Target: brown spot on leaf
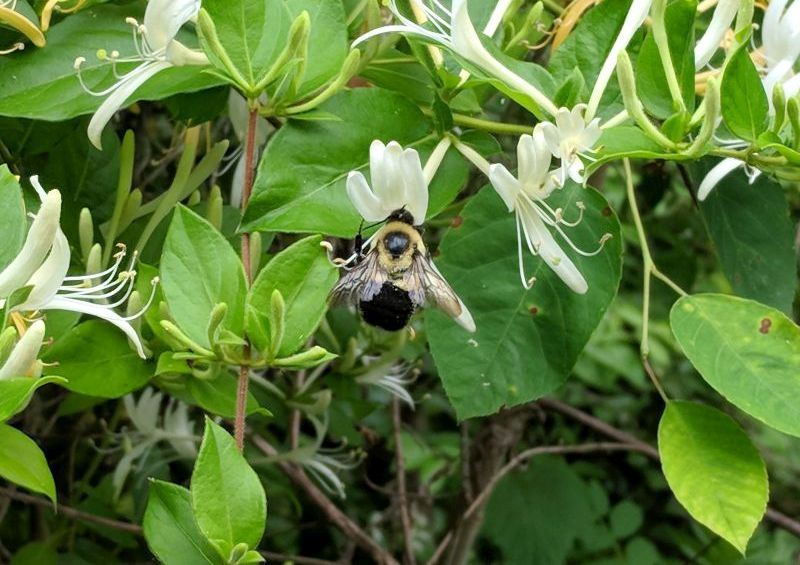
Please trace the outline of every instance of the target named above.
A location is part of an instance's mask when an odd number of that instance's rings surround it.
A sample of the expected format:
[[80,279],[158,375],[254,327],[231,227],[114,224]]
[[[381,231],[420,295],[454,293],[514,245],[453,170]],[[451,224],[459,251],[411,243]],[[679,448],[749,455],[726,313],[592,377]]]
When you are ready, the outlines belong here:
[[761,320],[759,331],[759,332],[763,334],[768,334],[770,330],[772,324],[772,320],[768,318],[765,318]]
[[460,227],[463,223],[463,218],[460,216],[456,216],[452,219],[451,223],[451,227],[456,228]]
[[611,216],[612,212],[611,208],[607,206],[606,207],[602,209],[601,213],[604,217],[608,217]]
[[533,306],[529,308],[529,311],[532,316],[536,316],[537,315],[539,311],[538,307]]

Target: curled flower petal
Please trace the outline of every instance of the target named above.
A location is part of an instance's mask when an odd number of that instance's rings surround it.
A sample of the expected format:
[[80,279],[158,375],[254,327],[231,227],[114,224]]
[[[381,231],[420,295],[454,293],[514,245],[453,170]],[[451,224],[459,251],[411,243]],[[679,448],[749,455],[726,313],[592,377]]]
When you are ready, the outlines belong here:
[[719,182],[729,174],[736,169],[744,166],[743,162],[737,159],[731,158],[726,158],[722,160],[708,172],[702,181],[698,189],[697,197],[701,201],[705,200],[712,189],[716,187]]
[[49,254],[38,269],[25,284],[33,287],[25,302],[15,307],[15,310],[39,310],[55,296],[65,277],[69,268],[70,256],[69,242],[59,227]]
[[719,47],[725,35],[729,29],[737,13],[740,4],[739,0],[720,0],[715,9],[711,20],[708,27],[703,35],[696,43],[694,54],[696,68],[699,69],[706,66]]
[[149,0],[144,17],[144,22],[147,40],[152,50],[166,49],[169,43],[174,40],[182,26],[197,16],[201,6],[201,0]]
[[80,313],[85,314],[105,320],[120,329],[129,339],[134,345],[140,358],[146,358],[141,340],[138,334],[129,321],[118,314],[113,310],[107,307],[89,302],[75,299],[56,296],[51,301],[44,305],[41,309],[46,310],[67,310]]
[[6,362],[0,368],[0,380],[16,377],[20,377],[27,376],[32,365],[35,363],[42,345],[45,333],[45,324],[41,320],[37,320],[30,326],[15,346]]
[[105,126],[133,93],[143,84],[158,73],[172,66],[168,61],[156,61],[142,64],[128,75],[115,86],[115,90],[107,97],[92,117],[87,130],[88,138],[97,149],[102,149],[101,136]]

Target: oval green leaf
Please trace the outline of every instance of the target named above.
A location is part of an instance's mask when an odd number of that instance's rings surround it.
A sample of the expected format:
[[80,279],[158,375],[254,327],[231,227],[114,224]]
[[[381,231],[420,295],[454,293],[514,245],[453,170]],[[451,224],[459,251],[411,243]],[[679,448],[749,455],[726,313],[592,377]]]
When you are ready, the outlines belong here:
[[596,191],[572,183],[553,194],[547,202],[554,208],[563,208],[569,221],[577,213],[576,202],[583,201],[586,208],[582,222],[567,233],[580,249],[594,250],[605,232],[613,235],[601,253],[593,257],[583,257],[571,252],[564,241],[556,236],[587,280],[590,288],[585,295],[574,294],[541,260],[524,251],[527,276],[535,275],[538,281],[527,292],[521,285],[518,264],[517,234],[514,215],[508,213],[499,196],[489,187],[483,189],[462,211],[463,225],[449,230],[441,244],[436,263],[473,315],[477,328],[476,334],[469,334],[446,316],[434,310],[426,311],[426,324],[432,353],[446,391],[459,419],[490,414],[502,407],[525,403],[554,391],[566,380],[574,364],[616,293],[621,273],[621,255],[618,220],[604,198]]
[[151,551],[164,564],[210,564],[221,565],[224,561],[201,532],[194,518],[191,503],[191,495],[187,489],[167,482],[153,480],[150,485],[147,505],[143,520],[144,536]]
[[694,518],[744,553],[748,542],[765,512],[768,496],[768,480],[765,466],[757,450],[740,426],[729,416],[711,407],[690,402],[670,401],[663,415],[658,429],[658,445],[663,470],[668,483],[676,498]]
[[212,541],[222,540],[231,545],[245,543],[252,548],[256,548],[263,535],[267,513],[266,496],[258,476],[249,465],[237,448],[233,438],[223,429],[207,418],[205,432],[192,476],[190,490],[195,517],[201,531]]
[[338,270],[331,265],[324,250],[320,245],[322,238],[318,236],[310,236],[292,245],[275,256],[258,275],[248,296],[249,306],[255,309],[268,323],[272,293],[279,290],[285,302],[285,327],[283,339],[277,357],[285,357],[294,353],[304,344],[317,327],[326,311],[326,298],[338,278]]
[[683,297],[675,303],[670,314],[671,328],[682,350],[707,382],[729,401],[748,414],[785,433],[800,437],[800,332],[800,328],[781,312],[753,301],[714,293]]
[[727,127],[737,136],[745,140],[756,141],[759,135],[766,131],[769,121],[769,102],[760,76],[751,58],[746,41],[731,58],[725,67],[721,85],[721,99],[722,117]]
[[66,379],[53,376],[48,377],[36,378],[23,377],[0,380],[0,422],[7,420],[11,417],[24,409],[27,405],[36,389],[46,384],[53,383],[67,383]]
[[145,385],[152,375],[152,367],[139,357],[129,344],[126,336],[110,324],[97,320],[90,320],[75,327],[50,348],[43,357],[43,360],[54,365],[45,367],[45,373],[58,375],[67,379],[62,385],[71,391],[96,397],[111,398],[118,398]]
[[184,206],[177,206],[164,245],[161,262],[162,287],[171,315],[184,333],[195,342],[210,348],[207,330],[211,313],[218,303],[227,303],[227,313],[221,326],[239,336],[243,336],[244,318],[244,305],[247,289],[243,266],[238,256],[224,236],[206,220]]
[[32,491],[46,495],[56,505],[56,492],[53,478],[45,457],[41,450],[33,440],[20,431],[8,425],[0,424],[0,476],[16,484]]

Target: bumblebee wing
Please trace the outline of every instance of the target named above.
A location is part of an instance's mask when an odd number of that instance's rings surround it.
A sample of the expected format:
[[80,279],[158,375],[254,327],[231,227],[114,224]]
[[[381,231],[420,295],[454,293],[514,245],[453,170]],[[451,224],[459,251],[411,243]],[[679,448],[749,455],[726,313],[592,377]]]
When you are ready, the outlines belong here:
[[423,254],[419,253],[414,256],[411,267],[406,273],[405,279],[406,287],[413,303],[418,306],[422,306],[427,303],[440,309],[452,317],[457,318],[461,315],[462,311],[461,303],[453,290],[436,268]]
[[372,251],[357,265],[347,272],[337,283],[329,294],[329,301],[330,305],[357,304],[360,300],[369,301],[378,293],[388,277],[384,270],[380,266],[377,251]]

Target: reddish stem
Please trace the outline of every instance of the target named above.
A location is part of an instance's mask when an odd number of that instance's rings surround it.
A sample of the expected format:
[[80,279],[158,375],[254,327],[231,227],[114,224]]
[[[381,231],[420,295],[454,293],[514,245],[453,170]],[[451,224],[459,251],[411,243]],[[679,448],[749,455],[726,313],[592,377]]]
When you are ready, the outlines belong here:
[[[256,132],[258,121],[258,107],[250,109],[245,147],[245,174],[241,206],[242,214],[245,211],[251,195],[255,172],[256,136]],[[235,438],[238,449],[243,451],[247,399],[249,379],[249,367],[243,364],[240,368],[237,391],[235,423]],[[250,259],[250,233],[243,233],[241,239],[241,255],[248,287],[252,284],[253,277]],[[250,357],[250,346],[248,342],[244,347],[243,353],[246,359]]]

